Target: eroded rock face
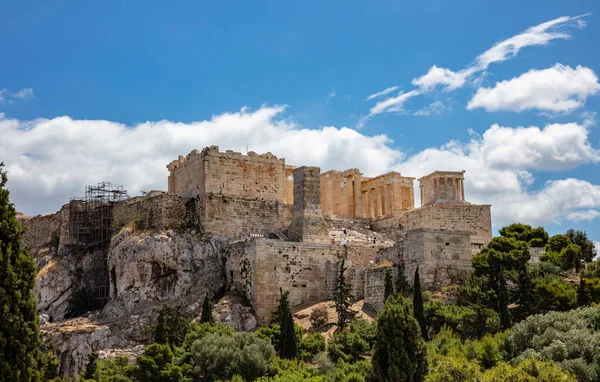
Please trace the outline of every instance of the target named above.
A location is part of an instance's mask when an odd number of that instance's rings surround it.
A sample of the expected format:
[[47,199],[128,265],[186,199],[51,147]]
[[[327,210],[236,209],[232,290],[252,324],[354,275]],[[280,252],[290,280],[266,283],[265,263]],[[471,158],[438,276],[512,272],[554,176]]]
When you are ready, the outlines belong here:
[[106,318],[126,317],[132,314],[145,314],[142,308],[145,304],[169,301],[180,303],[192,314],[198,313],[201,309],[205,293],[213,295],[223,290],[226,282],[225,267],[223,257],[230,239],[216,236],[206,242],[193,232],[177,233],[171,230],[154,233],[134,233],[132,229],[126,228],[113,237],[108,255],[108,266],[110,277],[110,301],[101,314]]
[[89,277],[89,270],[91,267],[91,255],[73,255],[65,251],[61,254],[53,253],[53,256],[45,256],[43,261],[41,262],[34,289],[39,313],[44,314],[48,316],[48,321],[54,322],[64,319],[68,309],[70,295],[83,285],[82,281]]
[[213,314],[216,321],[220,322],[232,327],[235,331],[250,331],[255,329],[258,325],[257,320],[251,308],[242,297],[235,294],[228,294],[219,301],[213,308]]

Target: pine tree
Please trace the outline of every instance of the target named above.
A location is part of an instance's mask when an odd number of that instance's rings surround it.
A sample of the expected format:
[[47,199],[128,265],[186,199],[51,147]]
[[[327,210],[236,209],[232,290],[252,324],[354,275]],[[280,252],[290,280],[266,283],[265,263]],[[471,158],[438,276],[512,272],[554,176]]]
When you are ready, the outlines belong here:
[[215,321],[212,312],[212,304],[209,298],[208,297],[208,293],[206,293],[203,305],[200,322],[203,323],[208,323],[213,324]]
[[17,220],[15,206],[9,201],[9,191],[5,189],[7,179],[6,172],[1,171],[4,164],[0,162],[0,381],[25,381],[40,380],[41,376],[40,345],[39,320],[34,296],[32,292],[35,283],[36,269],[33,259],[28,250],[22,246],[23,230]]
[[392,273],[391,269],[387,269],[385,274],[384,285],[384,303],[387,299],[387,298],[393,294],[393,286]]
[[408,303],[401,297],[392,297],[386,301],[384,308],[377,320],[377,335],[373,351],[372,362],[373,380],[382,381],[418,382],[423,381],[427,372],[427,350],[425,342],[420,333],[419,324],[415,319]]
[[351,309],[353,297],[351,293],[352,289],[352,284],[346,283],[344,275],[346,269],[345,266],[345,259],[342,259],[340,266],[335,289],[333,295],[333,299],[338,317],[338,321],[337,324],[338,330],[343,330],[353,321],[357,313],[357,312]]
[[428,339],[427,326],[425,317],[424,312],[423,299],[421,290],[419,270],[418,266],[417,266],[414,277],[414,287],[413,301],[414,315],[420,327],[422,337],[426,340]]
[[296,336],[292,312],[291,311],[288,298],[289,292],[284,292],[280,289],[281,295],[279,305],[276,312],[272,315],[277,316],[277,322],[280,326],[279,340],[280,352],[280,356],[283,358],[291,359],[295,358],[297,354],[298,340]]
[[409,285],[406,279],[405,272],[404,261],[401,259],[399,259],[397,267],[397,274],[395,286],[396,286],[396,291],[397,293],[402,295],[406,295],[409,289]]

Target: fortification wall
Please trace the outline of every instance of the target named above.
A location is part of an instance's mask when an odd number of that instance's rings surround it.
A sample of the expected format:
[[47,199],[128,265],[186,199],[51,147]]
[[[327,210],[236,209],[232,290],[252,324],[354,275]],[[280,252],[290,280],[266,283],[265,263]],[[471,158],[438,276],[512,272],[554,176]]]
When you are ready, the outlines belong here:
[[280,288],[289,292],[290,305],[294,307],[300,305],[326,300],[332,294],[335,283],[338,266],[338,258],[333,246],[317,243],[288,242],[276,240],[262,239],[253,239],[248,241],[243,250],[238,250],[227,263],[227,270],[236,288],[245,293],[255,309],[260,323],[264,324],[269,322],[272,312],[276,309],[280,296]]
[[392,270],[392,275],[394,282],[396,279],[397,271],[397,267],[391,265],[387,265],[369,269],[364,272],[364,306],[368,309],[379,311],[383,308],[384,303],[385,281],[385,275],[388,270]]
[[124,202],[113,204],[111,214],[111,228],[113,232],[117,231],[125,225],[132,223],[139,216],[145,228],[168,229],[181,227],[188,223],[186,220],[190,218],[188,204],[192,199],[183,198],[177,195],[164,193],[153,196],[135,198]]
[[436,287],[456,282],[461,278],[469,275],[472,271],[471,234],[467,231],[450,231],[437,229],[422,228],[408,231],[404,240],[403,258],[408,282],[412,285],[415,271],[418,265],[422,284],[429,285]]
[[240,198],[235,198],[209,193],[198,200],[198,213],[206,234],[211,235],[215,234],[233,237],[240,234],[265,234],[285,229],[292,221],[293,206],[275,201]]
[[473,253],[476,253],[491,241],[492,237],[490,205],[454,204],[438,204],[430,205],[409,211],[404,214],[404,229],[407,231],[424,228],[453,231],[466,231],[471,232],[471,241],[473,245]]
[[211,146],[200,151],[194,150],[185,157],[180,156],[177,160],[171,162],[167,167],[170,173],[169,180],[169,192],[187,197],[195,197],[210,193],[224,196],[266,200],[291,204],[289,179],[290,171],[289,166],[285,166],[285,159],[279,159],[270,153],[259,155],[250,151],[247,156],[234,151],[219,152],[218,146]]
[[37,260],[37,254],[43,250],[51,247],[56,243],[52,243],[53,235],[58,235],[59,241],[57,250],[67,243],[68,223],[69,211],[68,213],[68,204],[62,207],[58,212],[52,214],[42,215],[38,215],[34,217],[28,217],[21,215],[17,217],[19,221],[25,229],[24,236],[24,242]]

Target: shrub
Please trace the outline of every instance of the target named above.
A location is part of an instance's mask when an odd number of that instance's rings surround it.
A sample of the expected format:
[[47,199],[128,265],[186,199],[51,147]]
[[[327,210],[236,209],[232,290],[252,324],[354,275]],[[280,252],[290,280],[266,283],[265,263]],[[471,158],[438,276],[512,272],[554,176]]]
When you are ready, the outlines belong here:
[[145,230],[146,226],[145,220],[143,216],[139,214],[136,214],[134,218],[133,225],[134,230],[137,231]]
[[506,363],[501,363],[497,366],[485,372],[479,380],[483,382],[496,382],[529,381],[548,381],[565,382],[573,380],[574,376],[570,373],[551,361],[544,362],[533,359],[526,359],[516,366],[512,366]]
[[275,356],[275,350],[269,341],[261,338],[253,333],[239,332],[232,335],[234,336],[222,335],[217,333],[209,334],[193,343],[191,351],[194,366],[194,374],[195,378],[214,379],[228,379],[237,374],[248,380],[254,380],[266,374],[269,369],[269,359]]
[[577,291],[575,287],[563,278],[558,276],[546,276],[536,279],[534,289],[534,293],[536,297],[537,305],[538,310],[542,312],[553,310],[564,311],[572,309],[577,306]]
[[330,357],[333,362],[337,362],[340,360],[347,362],[355,362],[362,358],[363,354],[370,350],[368,343],[357,333],[348,330],[344,330],[333,333],[334,334],[328,345],[328,352]]
[[552,312],[542,315],[534,315],[515,325],[507,338],[508,344],[512,350],[513,362],[532,357],[541,359],[556,361],[560,366],[576,375],[579,381],[597,380],[596,357],[600,352],[600,332],[593,332],[589,329],[593,324],[591,318],[595,313],[595,307],[587,309],[578,309],[567,312]]
[[320,333],[313,333],[302,339],[299,343],[299,359],[306,361],[311,361],[315,355],[325,351],[325,337]]
[[164,305],[159,309],[155,311],[158,315],[157,324],[154,331],[154,339],[157,344],[167,344],[179,346],[182,344],[190,328],[190,319],[182,313],[183,308],[179,305],[175,306]]
[[311,327],[316,330],[322,329],[329,321],[329,317],[327,309],[323,306],[318,306],[313,309],[310,315],[310,319]]

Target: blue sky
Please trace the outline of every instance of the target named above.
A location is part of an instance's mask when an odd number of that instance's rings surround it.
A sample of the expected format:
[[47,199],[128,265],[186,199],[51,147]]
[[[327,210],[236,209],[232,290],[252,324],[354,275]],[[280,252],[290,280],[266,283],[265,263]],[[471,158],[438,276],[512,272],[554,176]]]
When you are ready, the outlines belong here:
[[[105,179],[125,184],[135,195],[141,189],[166,188],[166,163],[178,155],[215,143],[223,149],[270,151],[294,164],[317,164],[325,169],[359,167],[367,176],[391,170],[418,177],[435,168],[467,171],[467,200],[493,204],[494,228],[513,220],[543,225],[554,233],[573,227],[586,230],[593,239],[600,241],[600,152],[600,136],[596,113],[599,109],[600,3],[593,1],[439,1],[407,2],[171,2],[5,2],[0,5],[0,44],[2,53],[0,71],[0,155],[11,174],[9,185],[18,208],[29,214],[53,212],[72,195],[82,193],[84,184]],[[490,60],[481,60],[483,54],[507,41],[514,43]],[[390,88],[395,90],[373,99],[367,97]]]

